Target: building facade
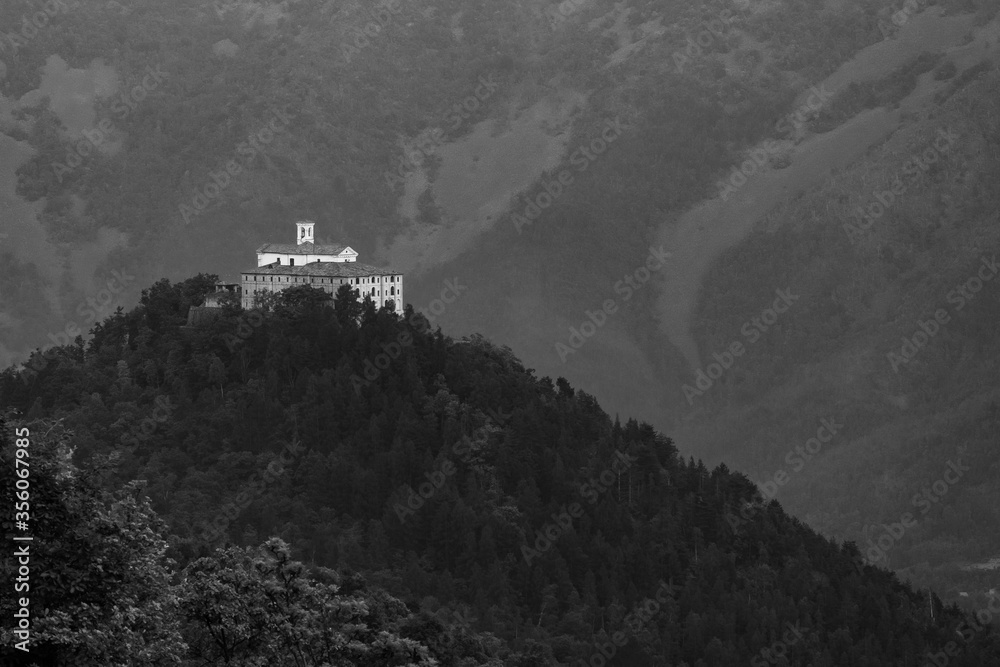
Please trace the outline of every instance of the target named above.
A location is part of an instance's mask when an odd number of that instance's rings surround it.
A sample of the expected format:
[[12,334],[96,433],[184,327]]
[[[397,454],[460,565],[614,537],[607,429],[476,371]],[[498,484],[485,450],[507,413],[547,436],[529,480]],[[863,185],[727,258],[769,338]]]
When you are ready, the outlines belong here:
[[362,300],[368,295],[379,309],[392,301],[395,313],[403,314],[403,274],[357,262],[358,253],[349,247],[340,245],[318,245],[314,243],[314,223],[310,221],[297,222],[296,244],[264,244],[257,249],[257,268],[242,272],[240,278],[241,301],[244,308],[253,308],[262,294],[278,292],[298,285],[309,285],[334,295],[342,284],[351,285]]
[[301,221],[296,223],[297,231],[295,244],[263,244],[257,251],[257,266],[262,267],[274,264],[288,266],[297,266],[318,262],[332,262],[343,263],[356,261],[358,253],[349,247],[341,245],[315,245],[314,240],[314,223],[310,221]]

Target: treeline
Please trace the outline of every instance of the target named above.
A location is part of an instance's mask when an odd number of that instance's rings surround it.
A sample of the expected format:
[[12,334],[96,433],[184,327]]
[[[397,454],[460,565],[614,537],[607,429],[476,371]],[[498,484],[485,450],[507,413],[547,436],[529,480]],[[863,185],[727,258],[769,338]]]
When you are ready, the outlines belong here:
[[[861,565],[857,548],[825,540],[762,498],[745,476],[681,457],[670,440],[643,423],[614,421],[588,396],[561,379],[537,378],[507,350],[478,337],[455,341],[430,328],[409,306],[403,317],[358,301],[346,287],[331,300],[306,288],[287,290],[263,311],[246,313],[232,303],[203,327],[187,328],[187,312],[211,289],[212,275],[175,284],[163,280],[144,291],[140,306],[102,321],[90,341],[63,347],[37,372],[9,369],[0,376],[0,402],[23,413],[12,421],[38,435],[39,496],[34,534],[55,540],[39,563],[40,571],[75,573],[52,582],[36,608],[39,618],[86,604],[95,629],[110,617],[122,624],[116,636],[203,664],[257,664],[320,664],[332,630],[359,633],[349,648],[391,646],[400,663],[344,653],[346,664],[494,664],[520,665],[577,664],[605,651],[609,664],[709,666],[782,656],[785,664],[842,665],[914,664],[947,646],[965,620],[959,612],[902,584],[889,573]],[[985,665],[1000,655],[995,633],[984,628],[955,645],[954,665]],[[61,656],[120,644],[89,642],[52,625],[48,649]],[[58,538],[75,521],[88,536],[87,521],[99,523],[92,535],[122,535],[121,539]],[[75,575],[90,583],[75,596],[57,597]],[[150,564],[134,583],[124,574],[139,557]],[[13,488],[9,441],[5,448],[5,493]],[[260,641],[217,632],[229,622]],[[93,500],[76,501],[76,485],[86,485]],[[130,664],[127,658],[106,653],[103,664]],[[119,546],[128,553],[111,560],[101,551]],[[158,621],[129,606],[162,610]],[[44,491],[45,465],[52,467],[52,490]],[[289,629],[292,617],[307,623],[302,631]],[[370,582],[353,599],[355,581]]]
[[[888,551],[884,564],[955,600],[995,587],[981,574],[962,571],[961,566],[990,560],[1000,549],[997,534],[977,528],[997,520],[998,489],[993,481],[997,458],[992,434],[1000,428],[1000,402],[995,383],[1000,355],[995,329],[1000,312],[992,249],[1000,243],[996,216],[1000,205],[1000,107],[994,94],[1000,80],[997,70],[975,66],[956,76],[940,64],[934,72],[962,84],[924,120],[917,120],[856,167],[836,174],[821,188],[805,195],[773,219],[773,229],[760,230],[721,258],[707,279],[696,334],[710,354],[740,337],[740,327],[773,298],[773,289],[790,285],[804,296],[699,403],[713,436],[698,442],[708,460],[726,460],[760,480],[787,466],[786,451],[807,438],[816,416],[834,414],[851,429],[851,437],[835,441],[778,495],[783,504],[823,533],[874,542],[905,512],[913,512],[921,521]],[[930,511],[913,498],[941,477],[949,460],[973,467]],[[898,86],[908,90],[912,75],[932,63],[923,56],[888,78],[878,103],[888,103]],[[948,320],[923,342],[916,333],[940,310]],[[857,87],[842,102],[849,109],[867,92]]]

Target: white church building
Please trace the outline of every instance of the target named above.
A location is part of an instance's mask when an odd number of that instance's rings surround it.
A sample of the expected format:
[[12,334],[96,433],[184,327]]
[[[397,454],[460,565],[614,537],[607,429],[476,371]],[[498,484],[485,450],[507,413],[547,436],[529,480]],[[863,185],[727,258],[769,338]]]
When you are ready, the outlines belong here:
[[344,284],[351,285],[359,295],[359,300],[368,295],[379,309],[391,301],[395,313],[403,314],[403,293],[402,274],[357,262],[358,253],[348,246],[314,244],[314,221],[301,221],[296,223],[296,243],[267,243],[257,249],[257,268],[241,272],[240,292],[243,308],[253,308],[259,295],[283,290],[294,286],[306,284],[333,294]]

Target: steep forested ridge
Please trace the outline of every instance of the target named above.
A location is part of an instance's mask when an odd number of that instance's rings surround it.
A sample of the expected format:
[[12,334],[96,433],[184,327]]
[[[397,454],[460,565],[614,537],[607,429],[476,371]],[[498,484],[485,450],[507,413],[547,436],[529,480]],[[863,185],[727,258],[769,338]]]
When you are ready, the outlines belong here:
[[[28,144],[34,153],[17,170],[17,195],[41,205],[40,221],[47,237],[67,253],[74,243],[93,241],[101,229],[126,235],[130,266],[159,261],[164,242],[177,254],[163,268],[193,272],[200,245],[208,245],[216,263],[237,271],[247,251],[274,233],[275,220],[314,216],[328,225],[321,233],[349,241],[366,254],[414,226],[399,210],[403,187],[392,175],[417,136],[444,127],[446,143],[455,141],[488,117],[504,123],[550,93],[583,95],[588,101],[566,126],[569,147],[590,142],[593,129],[618,116],[629,129],[616,148],[580,176],[528,236],[513,235],[511,224],[499,225],[496,242],[527,253],[543,248],[560,283],[544,285],[553,308],[575,313],[593,291],[619,279],[619,266],[581,268],[597,250],[622,262],[648,247],[654,226],[717,191],[715,180],[744,159],[743,151],[771,133],[798,95],[864,46],[880,41],[893,7],[857,0],[832,10],[819,2],[782,1],[766,8],[668,0],[642,0],[618,5],[608,0],[580,3],[566,20],[555,20],[558,4],[543,0],[434,2],[408,0],[395,3],[305,0],[276,2],[178,0],[167,5],[156,0],[67,0],[30,39],[9,40],[35,8],[25,0],[0,5],[0,26],[8,27],[0,92],[14,101],[40,86],[46,61],[55,54],[73,68],[87,68],[97,57],[113,69],[120,83],[118,94],[96,99],[94,125],[110,121],[118,151],[92,150],[77,168],[61,172],[79,142],[44,94],[14,113],[18,121],[0,131]],[[181,212],[231,158],[243,159],[237,147],[272,116],[274,108],[293,113],[289,127],[244,163],[245,170],[192,219]],[[484,75],[498,82],[497,90],[455,130],[446,121],[454,106],[468,97]],[[735,20],[700,56],[679,65],[678,55],[726,10]],[[399,8],[373,38],[358,39],[383,4]],[[12,342],[33,343],[47,332],[30,330],[40,313],[10,331]],[[422,220],[442,221],[440,193],[424,191]],[[156,85],[134,98],[131,91],[152,70],[164,73]],[[13,293],[29,265],[0,276]],[[737,65],[732,73],[707,54],[724,54]],[[436,154],[427,159],[429,184],[434,182]]]
[[[82,664],[128,664],[129,652],[143,646],[152,665],[182,655],[193,664],[318,664],[336,658],[352,664],[530,665],[600,663],[603,649],[612,665],[923,665],[927,654],[949,650],[949,665],[988,665],[1000,660],[1000,640],[930,594],[916,592],[889,573],[863,565],[856,548],[827,541],[764,499],[744,475],[682,458],[670,440],[645,424],[612,420],[591,397],[561,379],[537,378],[508,351],[479,337],[453,341],[408,308],[404,317],[357,302],[346,288],[331,302],[307,288],[289,289],[260,312],[228,306],[205,327],[185,327],[188,307],[201,304],[215,277],[200,276],[175,285],[163,280],[144,291],[140,306],[99,323],[90,342],[58,348],[50,359],[0,375],[0,404],[21,411],[8,416],[3,452],[4,502],[13,502],[12,426],[31,428],[40,506],[35,507],[41,581],[33,609],[89,611],[76,626],[46,625],[45,649],[58,659],[81,656]],[[229,623],[237,635],[218,634]]]
[[[997,518],[992,434],[999,413],[984,390],[996,375],[989,322],[996,300],[981,299],[952,327],[898,375],[883,356],[952,286],[913,298],[943,265],[959,281],[989,246],[997,197],[996,71],[990,71],[991,52],[973,36],[990,32],[998,7],[994,0],[919,2],[780,0],[764,3],[674,0],[576,1],[382,0],[121,0],[9,1],[0,4],[0,147],[24,158],[0,154],[1,197],[25,206],[0,218],[0,361],[19,358],[80,322],[114,270],[137,277],[106,306],[134,303],[140,286],[164,275],[175,279],[201,271],[236,272],[260,243],[284,238],[283,226],[300,216],[317,219],[323,236],[352,244],[368,257],[426,224],[467,229],[468,219],[449,220],[440,157],[490,119],[501,133],[551,96],[586,99],[572,114],[540,123],[566,137],[565,158],[613,118],[625,129],[612,148],[580,174],[538,221],[518,233],[504,211],[479,245],[450,262],[407,274],[408,294],[418,306],[435,297],[442,279],[468,279],[471,295],[439,320],[448,331],[479,331],[504,342],[543,373],[563,375],[621,411],[645,417],[709,461],[727,460],[753,476],[773,474],[805,420],[835,411],[850,422],[853,452],[821,461],[779,497],[823,533],[875,541],[882,525],[892,523],[960,443],[981,456],[976,475],[949,496],[946,510],[907,534],[885,561],[953,599],[996,587],[996,570],[965,570],[996,559],[1000,541],[977,526]],[[656,244],[657,230],[720,192],[718,185],[760,140],[828,137],[872,108],[890,110],[922,90],[928,79],[948,82],[947,89],[902,114],[892,140],[805,193],[784,199],[750,239],[718,260],[706,280],[692,329],[705,356],[731,343],[780,281],[806,289],[804,301],[704,398],[691,422],[671,421],[684,403],[685,364],[661,335],[655,281],[635,296],[587,348],[564,365],[551,346]],[[961,148],[854,243],[842,230],[900,168],[944,120],[962,130]],[[803,94],[870,47],[908,43],[907,30],[934,14],[942,18],[893,74],[850,85],[814,116],[787,121]],[[191,222],[180,212],[205,188],[276,108],[294,114],[286,130],[240,165],[245,169]],[[427,157],[418,217],[403,212],[404,188],[394,175],[416,140],[437,129],[445,130],[438,153]],[[112,132],[81,159],[77,108],[55,93],[61,84],[84,93],[89,135],[111,122]],[[498,85],[456,128],[449,120],[454,106],[472,94],[484,76]],[[557,174],[558,168],[510,197],[513,211]],[[94,93],[99,69],[118,83],[114,94]],[[968,18],[962,41],[935,41]],[[52,60],[63,59],[74,77],[53,75]],[[151,70],[165,74],[139,93],[134,92]],[[627,382],[640,373],[645,385],[637,393]],[[41,11],[42,28],[23,23]],[[64,173],[70,156],[82,163]],[[35,254],[47,242],[54,255]]]

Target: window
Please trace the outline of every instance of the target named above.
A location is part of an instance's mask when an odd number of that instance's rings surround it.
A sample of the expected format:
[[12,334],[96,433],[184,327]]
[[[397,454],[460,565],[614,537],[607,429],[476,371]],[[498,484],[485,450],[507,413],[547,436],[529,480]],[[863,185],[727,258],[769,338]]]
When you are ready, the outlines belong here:
[[294,258],[290,258],[290,266],[295,266],[295,260]]

